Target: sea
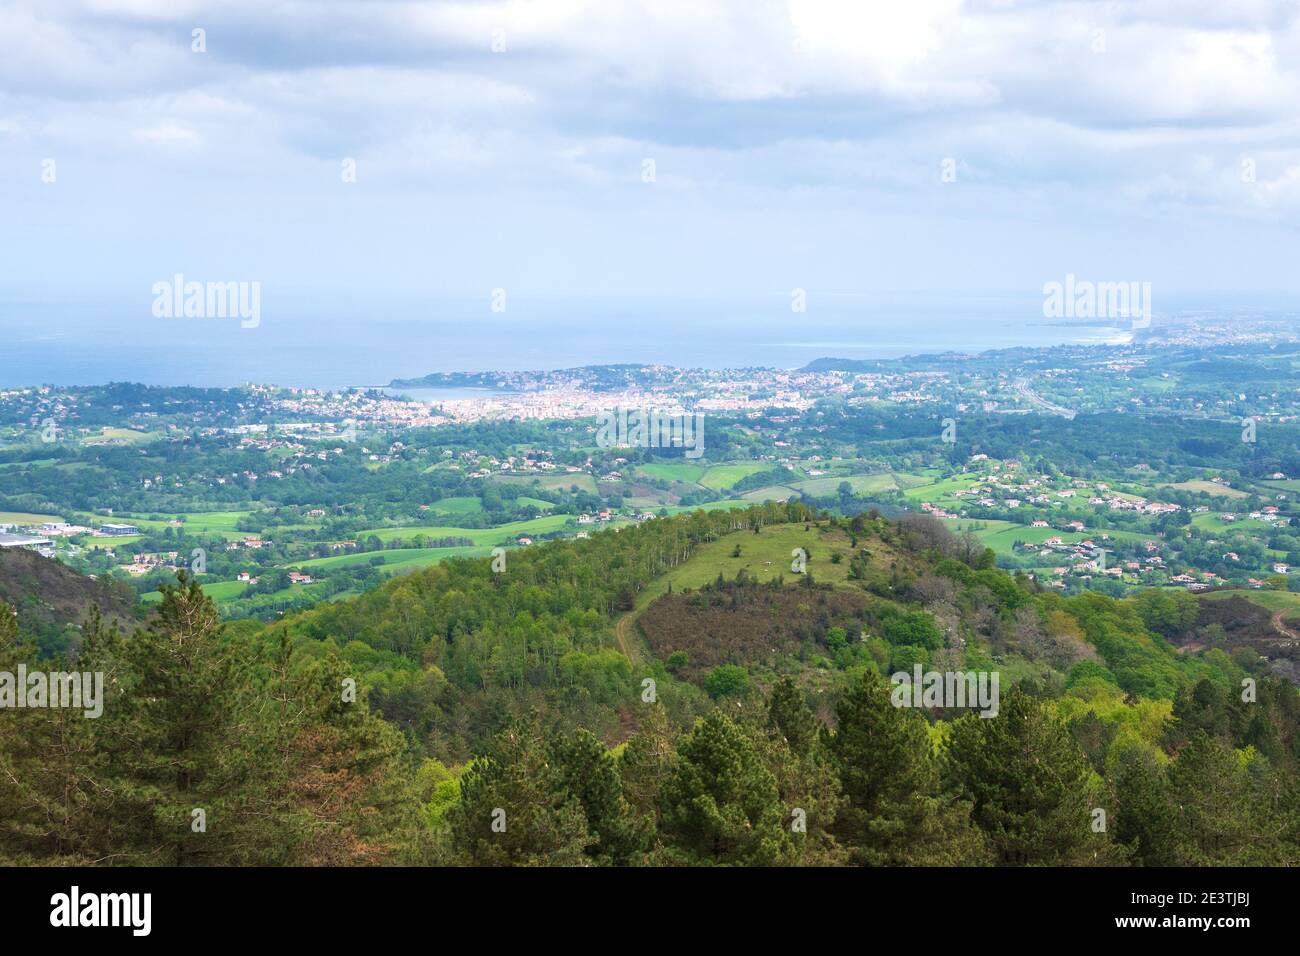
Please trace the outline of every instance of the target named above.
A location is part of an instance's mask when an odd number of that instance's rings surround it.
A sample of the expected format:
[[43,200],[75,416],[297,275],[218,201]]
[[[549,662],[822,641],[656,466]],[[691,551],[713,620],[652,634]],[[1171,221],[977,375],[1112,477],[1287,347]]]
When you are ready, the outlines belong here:
[[893,299],[883,302],[842,301],[794,313],[789,306],[698,301],[650,303],[511,302],[507,313],[494,313],[483,303],[453,302],[424,307],[362,313],[325,306],[280,308],[265,294],[259,323],[242,329],[238,319],[156,318],[148,300],[131,304],[0,300],[0,386],[83,385],[125,381],[154,385],[231,386],[250,382],[325,388],[383,384],[436,372],[544,370],[613,363],[651,363],[693,368],[798,368],[819,357],[890,358],[913,354],[1116,341],[1116,328],[1050,323],[1042,317],[1041,300],[1018,301],[984,298],[962,303]]

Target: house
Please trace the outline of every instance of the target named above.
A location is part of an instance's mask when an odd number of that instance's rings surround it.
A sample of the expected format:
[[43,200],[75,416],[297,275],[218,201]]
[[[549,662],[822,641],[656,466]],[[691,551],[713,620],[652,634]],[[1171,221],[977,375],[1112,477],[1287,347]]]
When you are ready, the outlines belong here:
[[1289,573],[1290,568],[1289,564],[1279,562],[1272,565],[1273,571],[1277,574],[1285,574]]
[[295,571],[290,571],[288,576],[291,582],[298,584],[309,584],[313,583],[313,577],[309,574],[305,574]]

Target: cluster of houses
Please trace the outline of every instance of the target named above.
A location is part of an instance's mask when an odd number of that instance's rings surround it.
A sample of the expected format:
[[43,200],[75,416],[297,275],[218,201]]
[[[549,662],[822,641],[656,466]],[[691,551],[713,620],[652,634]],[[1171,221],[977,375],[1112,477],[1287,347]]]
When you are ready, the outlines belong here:
[[[1071,487],[1053,491],[1045,487],[1046,479],[1032,478],[1025,482],[1014,484],[998,481],[951,492],[951,498],[970,498],[981,507],[1015,509],[1025,505],[1045,507],[1059,506],[1072,499],[1083,499],[1084,493],[1090,490],[1098,492],[1087,496],[1086,502],[1089,506],[1156,516],[1182,510],[1182,506],[1174,503],[1150,501],[1139,496],[1112,493],[1106,484],[1098,483],[1090,489],[1089,483],[1079,479],[1071,480]],[[935,514],[940,517],[953,517],[947,513]]]
[[226,543],[226,551],[230,552],[237,551],[241,549],[252,550],[258,550],[269,545],[271,543],[254,536],[248,536],[238,541],[231,541]]
[[[1277,506],[1269,505],[1262,507],[1258,510],[1249,512],[1246,516],[1250,519],[1271,524],[1281,520],[1281,515]],[[1238,514],[1225,512],[1218,516],[1219,521],[1226,524],[1236,522],[1239,518]],[[1197,510],[1208,510],[1203,508]]]

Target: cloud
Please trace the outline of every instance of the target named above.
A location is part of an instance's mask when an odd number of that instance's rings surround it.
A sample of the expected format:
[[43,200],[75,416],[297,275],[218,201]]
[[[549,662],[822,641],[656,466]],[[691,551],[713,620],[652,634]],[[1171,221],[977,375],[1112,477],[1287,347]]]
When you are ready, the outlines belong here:
[[149,128],[135,130],[135,137],[145,141],[165,145],[175,144],[188,145],[197,145],[202,140],[197,131],[181,126],[171,120],[166,120],[156,126]]
[[[727,281],[745,281],[745,257],[797,256],[788,236],[804,236],[800,250],[868,238],[880,263],[935,245],[954,252],[981,245],[981,230],[1010,244],[1005,259],[954,273],[954,282],[1020,282],[1011,258],[1043,254],[1037,234],[1068,221],[1079,235],[1058,238],[1078,256],[1110,257],[1109,234],[1128,230],[1141,257],[1177,246],[1192,216],[1210,236],[1231,234],[1213,223],[1263,223],[1257,242],[1283,241],[1295,211],[1300,163],[1300,22],[1293,2],[1193,0],[910,0],[898,3],[848,3],[835,0],[330,0],[14,0],[0,8],[0,143],[18,174],[0,181],[0,200],[37,223],[96,213],[149,249],[148,222],[122,212],[181,196],[208,203],[235,236],[242,217],[258,222],[258,250],[287,263],[290,247],[346,222],[343,244],[389,249],[389,241],[436,244],[450,281],[471,273],[470,256],[525,256],[542,246],[555,276],[572,274],[555,257],[601,262],[616,286],[620,247],[662,267],[734,256]],[[845,288],[870,275],[927,281],[932,265],[856,270],[851,253],[823,254]],[[33,164],[46,155],[72,161],[62,189],[29,194]],[[341,193],[339,163],[358,160],[357,188]],[[1242,182],[1242,157],[1257,161],[1256,181]],[[639,179],[646,157],[657,163],[653,187]],[[206,53],[190,48],[194,28],[206,30]],[[944,184],[938,170],[953,159],[957,182]],[[240,246],[228,236],[213,257]]]

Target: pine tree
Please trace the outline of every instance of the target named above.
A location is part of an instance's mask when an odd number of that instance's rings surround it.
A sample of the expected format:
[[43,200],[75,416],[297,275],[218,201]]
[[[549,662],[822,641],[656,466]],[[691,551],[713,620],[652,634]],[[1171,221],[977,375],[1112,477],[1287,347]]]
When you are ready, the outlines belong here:
[[1234,750],[1205,730],[1196,730],[1168,771],[1170,797],[1175,809],[1177,866],[1226,866],[1271,865],[1277,863],[1281,849],[1274,833],[1280,824],[1266,796],[1271,783],[1265,759]]
[[250,686],[236,646],[221,639],[216,610],[195,579],[181,572],[178,585],[161,587],[162,599],[154,622],[125,642],[122,691],[96,727],[109,760],[102,815],[113,820],[106,842],[114,848],[119,862],[161,865],[217,864],[239,860],[244,787],[263,763],[247,724]]
[[810,754],[818,741],[821,724],[809,709],[802,693],[792,679],[785,677],[774,686],[769,706],[769,722],[784,738],[795,753],[804,756]]
[[672,728],[663,705],[657,702],[650,706],[637,732],[627,742],[617,761],[617,766],[625,798],[642,831],[651,837],[658,832],[661,787],[677,761]]
[[945,762],[949,778],[973,804],[972,817],[991,841],[998,863],[1016,865],[1101,865],[1115,861],[1120,855],[1106,831],[1093,830],[1094,810],[1106,808],[1100,784],[1064,722],[1053,716],[1042,702],[1017,689],[1005,697],[997,717],[985,718],[970,713],[953,723],[945,744]]
[[1156,753],[1145,745],[1123,746],[1116,752],[1111,770],[1117,805],[1114,823],[1114,834],[1116,841],[1129,847],[1134,863],[1149,866],[1176,865],[1176,820],[1165,771]]
[[794,862],[804,865],[837,865],[846,861],[846,853],[836,840],[833,831],[842,803],[840,780],[825,743],[823,726],[808,707],[801,692],[788,678],[775,685],[766,710],[742,722],[776,782],[780,802],[786,813],[785,828],[793,834]]
[[837,708],[837,729],[829,745],[840,777],[846,803],[835,826],[838,838],[851,850],[854,862],[869,865],[963,865],[985,861],[984,838],[969,824],[969,806],[943,794],[924,718],[914,709],[893,706],[888,686],[876,671],[869,669],[841,700]]
[[582,804],[564,785],[564,780],[551,755],[539,719],[536,715],[511,722],[492,739],[482,755],[465,771],[461,783],[462,801],[448,812],[454,846],[461,862],[472,865],[578,865],[587,861],[586,848],[597,840],[588,831]]
[[580,729],[556,741],[554,752],[564,787],[578,798],[585,815],[588,830],[597,840],[587,848],[587,854],[604,862],[619,865],[627,863],[636,852],[644,848],[646,833],[637,827],[635,818],[625,797],[615,761],[597,737],[585,729]]
[[268,686],[261,696],[271,704],[263,709],[258,751],[272,756],[250,792],[266,804],[265,832],[247,843],[254,856],[248,862],[306,865],[358,865],[419,861],[429,852],[421,822],[413,768],[405,757],[405,742],[397,729],[369,710],[362,692],[349,693],[350,671],[335,652],[302,668],[295,667],[293,650],[283,634]]
[[[94,816],[106,759],[99,746],[96,731],[98,718],[86,716],[86,708],[47,707],[0,712],[0,805],[5,811],[0,817],[0,858],[48,865],[92,863],[107,855],[101,838],[103,828]],[[80,661],[70,661],[62,657],[38,660],[36,644],[21,639],[14,610],[0,601],[0,669],[14,674],[19,663],[45,671],[86,671],[93,672],[105,666],[92,657],[108,631],[94,608],[84,630],[85,639]],[[115,673],[110,670],[101,689],[107,697],[111,692]],[[112,703],[102,700],[99,704],[107,710]]]
[[678,747],[678,762],[661,791],[662,834],[694,862],[723,864],[772,865],[791,861],[794,850],[792,835],[786,828],[787,812],[781,805],[776,782],[743,730],[716,708],[699,721]]

